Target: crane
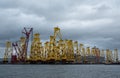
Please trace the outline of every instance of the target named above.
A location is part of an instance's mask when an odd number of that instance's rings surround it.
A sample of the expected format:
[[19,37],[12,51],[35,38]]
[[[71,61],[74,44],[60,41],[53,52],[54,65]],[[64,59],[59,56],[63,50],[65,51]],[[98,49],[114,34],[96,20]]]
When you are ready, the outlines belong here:
[[24,31],[23,29],[22,33],[25,34],[26,38],[24,48],[21,49],[23,49],[22,52],[23,52],[21,56],[24,56],[23,61],[26,61],[27,59],[27,52],[29,40],[30,34],[31,36],[31,40],[33,37],[33,28],[25,28],[24,26]]
[[21,59],[20,60],[21,56],[20,55],[21,51],[18,45],[18,41],[14,42],[13,41],[12,45],[15,52],[15,54],[12,54],[11,61],[12,64],[19,62]]
[[[27,60],[27,52],[29,40],[30,34],[32,39],[33,32],[33,28],[25,28],[25,26],[22,32],[25,36],[26,37],[21,37],[20,39],[20,43],[16,42],[12,43],[12,45],[14,48],[17,55],[17,60],[20,62],[25,63]],[[12,62],[16,61],[14,60],[16,59],[12,60]],[[12,59],[15,57],[11,58]]]

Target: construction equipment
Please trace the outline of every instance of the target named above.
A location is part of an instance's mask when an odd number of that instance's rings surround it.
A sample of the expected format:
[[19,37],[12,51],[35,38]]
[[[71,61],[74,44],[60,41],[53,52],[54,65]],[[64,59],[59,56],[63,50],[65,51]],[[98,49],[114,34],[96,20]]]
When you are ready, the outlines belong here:
[[91,55],[90,51],[90,47],[87,47],[86,50],[86,63],[90,63],[90,60],[89,59]]
[[99,48],[97,48],[95,47],[96,59],[96,63],[99,63],[100,61],[100,52]]
[[[59,49],[58,42],[60,40],[62,40],[62,36],[60,30],[60,28],[56,27],[54,29],[54,36],[50,36],[50,40],[49,49],[50,49],[48,53],[48,59],[47,59],[50,63],[54,63],[56,61],[60,61],[60,54],[59,51],[60,53]],[[58,41],[57,39],[57,35],[59,38],[59,40]],[[59,57],[57,57],[58,55]]]
[[59,45],[60,53],[61,63],[66,63],[67,61],[67,52],[66,45],[66,41],[62,40],[59,40],[58,47]]
[[23,29],[22,33],[25,34],[25,40],[24,47],[22,51],[23,52],[21,56],[24,57],[23,60],[24,61],[28,60],[27,59],[27,52],[29,40],[30,34],[31,36],[31,41],[33,37],[32,38],[33,34],[33,28],[25,28],[24,26],[24,31]]
[[83,54],[84,54],[82,50],[83,50],[83,46],[85,45],[81,44],[79,46],[80,55],[83,56]]
[[90,47],[87,47],[86,50],[86,55],[89,56],[91,55],[90,51]]
[[11,57],[13,51],[12,44],[9,40],[8,42],[7,40],[6,45],[4,56],[3,63],[8,63],[9,62],[10,64],[10,61],[9,61]]
[[[39,33],[35,33],[33,37],[33,28],[24,28],[24,30],[22,32],[23,36],[19,38],[21,39],[17,41],[12,43],[8,41],[6,44],[5,55],[4,53],[4,58],[3,62],[6,63],[8,63],[9,60],[8,60],[11,56],[11,63],[30,63],[34,64],[33,63],[37,64],[42,63],[54,63],[52,64],[61,63],[68,63],[72,64],[75,63],[79,64],[81,63],[88,64],[101,63],[105,63],[105,51],[100,49],[96,47],[91,48],[89,47],[84,47],[84,45],[82,44],[78,44],[78,41],[75,41],[68,39],[63,40],[62,38],[61,29],[58,27],[54,27],[54,34],[50,36],[49,41],[48,41],[44,43],[41,42],[41,38]],[[107,49],[106,52],[106,64],[117,63],[119,63],[118,56],[118,50],[116,49],[114,49],[114,55],[113,57],[113,52],[111,50]],[[28,51],[29,47],[28,47],[30,36],[32,42],[30,46],[30,55],[27,54],[29,54]]]
[[54,27],[54,38],[56,42],[57,35],[61,41],[62,39],[62,35],[59,27]]
[[81,49],[79,49],[81,57],[81,63],[87,64],[86,63],[88,62],[87,58],[87,54],[86,50],[88,49],[85,49],[83,44],[80,44],[79,47]]
[[[12,43],[12,47],[13,46],[15,51],[17,55],[16,54],[18,62],[25,63],[27,60],[27,52],[29,40],[30,35],[33,33],[33,28],[23,28],[25,29],[21,32],[26,35],[24,36],[26,37],[22,37],[21,36],[20,41]],[[15,61],[13,60],[12,60],[13,62]],[[31,35],[31,37],[32,37],[32,36]],[[13,59],[13,58],[12,57],[12,59]]]
[[100,63],[104,64],[106,62],[102,60],[106,59],[105,58],[105,53],[103,48],[100,52]]
[[55,48],[53,48],[57,45],[56,44],[54,36],[50,36],[50,42],[49,46],[48,59],[47,61],[50,63],[55,63]]
[[112,51],[111,51],[108,49],[106,49],[106,64],[110,64],[114,62],[113,61]]
[[104,54],[105,56],[103,48],[102,51],[101,50],[100,55],[101,57],[105,57]]
[[114,49],[114,63],[118,63],[119,62],[118,58],[119,60],[118,55],[118,49]]
[[68,40],[67,45],[67,56],[68,54],[67,58],[68,62],[73,63],[75,61],[74,58],[74,45],[72,40]]
[[42,43],[40,41],[40,35],[41,34],[37,33],[33,35],[35,36],[34,37],[31,45],[30,58],[30,63],[34,63],[41,62],[42,61],[42,57],[41,56],[42,53],[41,50],[42,52],[41,47]]
[[74,48],[75,52],[75,58],[76,62],[75,60],[76,63],[81,63],[81,56],[80,51],[78,45],[78,41],[76,41],[74,42],[74,46],[75,50]]
[[91,55],[94,56],[95,56],[95,49],[93,47],[91,50]]
[[19,49],[18,44],[19,43],[15,42],[13,43],[12,44],[13,48],[15,52],[15,54],[12,54],[11,61],[12,64],[18,63],[18,62],[20,59],[21,58],[20,53],[20,47]]
[[50,48],[49,50],[50,46],[49,48],[50,42],[49,43],[48,41],[44,43],[44,63],[48,63],[50,54],[49,51],[50,53]]

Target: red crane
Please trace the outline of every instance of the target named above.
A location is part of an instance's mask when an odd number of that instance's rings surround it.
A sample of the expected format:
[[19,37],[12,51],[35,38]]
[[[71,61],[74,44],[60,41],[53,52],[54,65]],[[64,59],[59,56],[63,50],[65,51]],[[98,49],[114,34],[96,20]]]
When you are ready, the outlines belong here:
[[[23,29],[22,33],[25,34],[25,42],[23,46],[21,48],[16,41],[15,43],[12,43],[12,45],[14,48],[17,55],[18,61],[20,62],[24,62],[22,63],[26,62],[27,58],[27,54],[28,46],[30,36],[30,34],[32,39],[33,33],[33,28],[25,28],[24,26],[24,31]],[[13,63],[15,63],[13,62],[17,60],[13,58],[15,57],[11,58]],[[14,56],[14,55],[13,54],[13,56]]]
[[[24,45],[24,48],[22,48],[22,53],[21,56],[23,56],[23,61],[26,61],[27,58],[27,49],[28,49],[29,37],[30,37],[30,35],[32,35],[31,37],[32,38],[33,35],[33,28],[26,28],[24,27],[24,30],[22,31],[23,34],[25,34],[26,37],[25,45]],[[25,55],[24,55],[25,54]],[[25,56],[25,57],[24,57]]]
[[[19,47],[18,48],[18,44],[19,43],[15,42],[13,43],[12,44],[12,45],[15,50],[16,54],[12,54],[11,61],[11,63],[18,63],[16,62],[20,61],[20,55],[21,51]],[[19,52],[18,53],[18,51],[19,51]]]

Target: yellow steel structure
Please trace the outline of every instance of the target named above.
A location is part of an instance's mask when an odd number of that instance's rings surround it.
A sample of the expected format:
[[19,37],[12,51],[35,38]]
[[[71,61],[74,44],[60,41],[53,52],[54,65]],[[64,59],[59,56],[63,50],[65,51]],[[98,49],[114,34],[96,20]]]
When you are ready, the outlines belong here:
[[55,48],[54,48],[56,44],[55,41],[54,36],[50,36],[50,41],[49,48],[48,57],[48,61],[55,61]]
[[97,55],[95,53],[95,48],[92,48],[91,51],[91,55],[93,56]]
[[9,40],[8,42],[7,40],[6,45],[4,56],[3,62],[6,63],[8,62],[8,59],[10,59],[13,51],[12,44]]
[[83,44],[80,44],[80,48],[79,46],[80,50],[80,52],[82,59],[83,63],[86,63],[87,62],[86,55],[87,57],[86,52],[86,51]]
[[88,47],[85,49],[83,44],[80,44],[80,49],[81,59],[83,60],[81,60],[83,63],[87,63],[87,58],[85,57],[87,57],[89,53],[88,50],[89,52],[89,47]]
[[100,61],[100,49],[95,47],[96,59],[96,63],[99,63]]
[[75,61],[74,58],[74,50],[73,41],[71,40],[67,40],[66,43],[66,49],[67,53],[66,51],[67,55],[67,61],[70,62],[74,62]]
[[18,57],[17,58],[19,61],[23,59],[24,57],[27,61],[26,57],[27,58],[25,54],[26,48],[25,44],[26,38],[25,37],[21,37],[20,39],[20,43],[18,45],[19,49],[18,47],[19,51],[18,49]]
[[75,57],[76,63],[81,63],[81,58],[80,51],[78,45],[78,41],[75,41],[74,44],[75,52],[76,56]]
[[85,45],[81,44],[79,46],[80,55],[83,56],[84,56],[83,53],[84,55],[83,50],[83,46]]
[[67,39],[66,41],[60,40],[59,40],[58,44],[60,51],[60,57],[62,62],[68,61],[67,60],[67,54],[66,43]]
[[60,47],[58,46],[53,47],[55,48],[55,60],[56,62],[60,62],[61,59],[60,54]]
[[113,54],[111,50],[110,52],[110,60],[112,64],[113,62]]
[[106,63],[109,63],[109,49],[106,49]]
[[87,47],[86,50],[86,55],[89,56],[91,55],[90,51],[90,47]]
[[96,52],[96,55],[99,59],[100,55],[100,49],[99,48],[95,48]]
[[[92,57],[96,57],[95,48],[92,48],[91,51],[91,55]],[[96,61],[92,61],[92,63],[96,63]]]
[[86,61],[86,57],[85,48],[83,46],[82,50],[83,56],[83,63],[86,63],[87,59]]
[[37,62],[37,61],[41,61],[42,57],[41,56],[43,50],[42,49],[42,43],[40,41],[40,35],[41,34],[37,33],[33,35],[35,36],[34,37],[31,45],[30,57],[30,61]]
[[112,51],[111,52],[108,48],[106,51],[106,63],[108,64],[113,62],[113,58]]
[[60,31],[60,28],[58,27],[54,27],[54,39],[56,40],[57,35],[61,41],[62,39],[62,35]]
[[117,64],[119,62],[118,59],[118,49],[114,49],[114,60]]
[[80,57],[81,61],[79,62],[82,63],[85,58],[84,57],[84,53],[85,49],[83,47],[84,45],[83,44],[79,44]]
[[45,59],[46,54],[45,56],[44,45],[43,47],[41,42],[40,44],[39,53],[37,54],[39,54],[38,58],[39,56],[42,57],[38,59],[38,61],[42,61],[42,62],[46,61],[46,57]]
[[44,43],[44,60],[47,61],[49,60],[50,54],[50,46],[49,48],[50,42],[49,43],[48,41]]
[[[50,36],[49,41],[45,42],[43,46],[42,43],[40,39],[40,35],[39,33],[35,33],[34,36],[31,46],[30,51],[30,55],[28,60],[34,63],[42,62],[49,63],[65,62],[66,63],[82,63],[80,62],[87,63],[95,63],[96,61],[99,62],[100,57],[105,57],[105,51],[95,47],[92,48],[88,47],[84,47],[84,45],[82,44],[78,44],[78,41],[68,40],[63,40],[62,37],[61,31],[59,27],[54,27],[54,34]],[[26,54],[24,54],[26,50],[27,46],[25,46],[26,44],[25,45],[26,41],[26,38],[25,37],[21,37],[20,40],[20,45],[19,43],[17,50],[16,48],[18,60],[22,60],[22,59],[26,58]],[[113,57],[112,50],[111,52],[108,48],[106,51],[106,63],[118,62],[118,50],[116,49],[114,49],[114,55]],[[9,42],[6,42],[6,47],[4,57],[4,62],[7,62],[9,57],[11,57],[11,54],[13,51],[11,42],[7,41]],[[92,58],[90,61],[89,58]],[[96,60],[91,60],[94,59]]]
[[105,53],[104,55],[104,50],[102,49],[100,53],[100,56],[103,57],[104,57]]
[[[50,40],[49,49],[47,60],[50,61],[60,61],[60,47],[58,43],[60,39],[61,40],[62,40],[62,36],[60,30],[60,28],[56,27],[54,27],[54,35],[52,36],[50,36]],[[59,38],[59,40],[57,40],[57,35]]]

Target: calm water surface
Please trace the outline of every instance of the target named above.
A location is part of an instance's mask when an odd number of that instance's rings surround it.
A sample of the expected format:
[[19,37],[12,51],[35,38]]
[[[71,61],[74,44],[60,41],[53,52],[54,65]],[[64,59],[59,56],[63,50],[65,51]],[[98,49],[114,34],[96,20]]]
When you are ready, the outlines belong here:
[[0,65],[0,78],[120,78],[120,65]]

